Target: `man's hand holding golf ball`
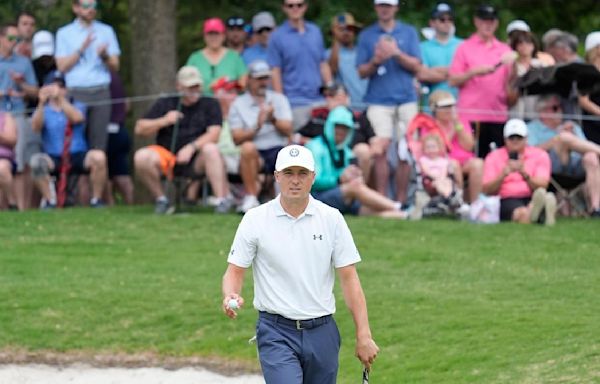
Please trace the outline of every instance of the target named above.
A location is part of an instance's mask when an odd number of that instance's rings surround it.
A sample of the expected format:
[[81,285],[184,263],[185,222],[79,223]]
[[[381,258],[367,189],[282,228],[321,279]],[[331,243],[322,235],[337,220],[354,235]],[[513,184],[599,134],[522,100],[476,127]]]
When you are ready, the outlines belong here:
[[236,310],[242,307],[244,303],[244,299],[237,294],[233,293],[234,294],[229,294],[224,297],[222,305],[224,313],[229,317],[233,319],[237,316]]

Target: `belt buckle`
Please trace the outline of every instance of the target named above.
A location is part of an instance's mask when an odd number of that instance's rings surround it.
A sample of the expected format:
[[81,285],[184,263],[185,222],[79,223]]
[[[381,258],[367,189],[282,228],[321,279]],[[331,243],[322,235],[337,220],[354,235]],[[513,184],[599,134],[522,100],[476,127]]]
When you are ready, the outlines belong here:
[[304,329],[301,324],[301,320],[297,320],[295,321],[296,323],[296,329],[298,330],[302,330]]

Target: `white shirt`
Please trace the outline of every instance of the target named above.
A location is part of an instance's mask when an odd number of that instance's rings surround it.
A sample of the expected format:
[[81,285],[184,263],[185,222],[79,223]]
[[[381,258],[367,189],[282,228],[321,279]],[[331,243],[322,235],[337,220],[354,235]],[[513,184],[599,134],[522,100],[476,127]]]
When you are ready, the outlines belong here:
[[253,267],[254,287],[254,306],[257,310],[277,314],[295,320],[311,319],[335,313],[335,299],[333,292],[335,277],[335,269],[357,263],[361,260],[349,229],[340,212],[311,197],[305,212],[296,219],[283,210],[279,196],[273,200],[247,212],[238,227],[228,258],[228,262],[243,268]]

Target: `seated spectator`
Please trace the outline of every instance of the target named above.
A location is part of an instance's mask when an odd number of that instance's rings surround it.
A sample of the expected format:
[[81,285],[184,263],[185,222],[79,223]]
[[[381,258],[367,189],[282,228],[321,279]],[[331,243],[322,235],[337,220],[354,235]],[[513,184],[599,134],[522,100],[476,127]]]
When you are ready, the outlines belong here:
[[[134,164],[136,172],[155,200],[155,211],[158,215],[170,212],[170,204],[160,181],[160,176],[172,177],[176,163],[185,175],[205,173],[212,189],[218,200],[218,204],[214,210],[218,213],[226,213],[230,210],[229,188],[226,178],[224,162],[217,146],[217,142],[221,128],[222,118],[220,107],[216,100],[202,95],[202,79],[198,70],[192,66],[184,66],[177,73],[177,90],[182,93],[182,97],[167,97],[159,99],[142,119],[136,121],[135,130],[136,135],[148,137],[156,136],[156,144],[139,149],[134,156]],[[194,200],[196,196],[188,194],[187,199]]]
[[[32,127],[35,132],[41,133],[43,153],[34,154],[31,159],[30,165],[34,182],[43,198],[41,207],[45,209],[56,208],[56,194],[52,187],[51,175],[64,177],[68,174],[60,171],[66,166],[68,171],[80,174],[89,172],[92,188],[92,195],[89,206],[96,207],[104,206],[101,198],[107,179],[107,160],[104,151],[97,149],[88,149],[85,133],[85,126],[86,106],[80,102],[69,100],[63,75],[56,70],[48,76],[39,92],[38,98],[39,102],[32,117]],[[70,140],[69,151],[65,153],[65,140]],[[69,139],[68,130],[70,125],[72,132]]]
[[368,83],[368,79],[361,79],[355,65],[357,50],[355,44],[356,36],[362,26],[356,22],[353,15],[346,12],[334,16],[331,23],[332,47],[325,52],[333,75],[336,82],[343,84],[348,92],[350,104],[353,108],[366,109],[363,99]]
[[292,116],[290,104],[284,95],[268,89],[271,73],[271,69],[265,61],[260,60],[249,64],[249,79],[247,92],[235,99],[229,113],[228,120],[235,144],[241,147],[240,174],[245,188],[246,194],[238,211],[244,213],[260,204],[258,200],[258,179],[259,173],[272,174],[275,170],[275,162],[279,150],[288,144],[292,133]]
[[[352,141],[350,145],[357,160],[357,165],[361,169],[364,179],[367,184],[371,184],[371,177],[375,154],[384,152],[384,142],[379,138],[375,137],[375,134],[365,112],[353,110],[355,125],[354,133]],[[325,122],[328,116],[330,111],[339,106],[350,106],[350,101],[347,92],[343,85],[336,83],[328,87],[323,87],[322,92],[325,97],[325,105],[313,108],[310,119],[306,125],[300,129],[294,139],[298,142],[304,144],[312,138],[319,136],[323,134]]]
[[559,96],[553,95],[547,95],[540,98],[537,104],[537,110],[539,114],[539,118],[529,123],[528,127],[529,135],[529,144],[548,151],[552,166],[552,173],[569,176],[576,178],[585,178],[589,207],[592,217],[600,217],[600,145],[587,140],[580,127],[572,121],[564,121]]
[[551,165],[549,156],[546,152],[527,143],[528,130],[525,122],[518,119],[511,119],[505,125],[503,132],[506,145],[491,152],[486,156],[484,164],[483,192],[488,195],[498,195],[500,199],[500,221],[514,221],[520,223],[535,223],[541,220],[547,225],[555,225],[556,199],[554,194],[546,191],[550,179]]
[[[586,118],[582,119],[582,125],[583,131],[587,139],[595,143],[600,145],[600,88],[587,95],[579,95],[579,104]],[[585,43],[585,58],[586,62],[595,66],[600,72],[600,31],[590,33],[586,38]]]
[[201,75],[205,85],[204,90],[204,94],[208,96],[212,96],[212,85],[217,81],[224,79],[227,81],[232,81],[236,80],[242,88],[245,88],[247,79],[247,71],[244,63],[237,51],[228,48],[224,46],[225,36],[225,26],[222,20],[218,18],[210,18],[204,21],[203,35],[206,47],[197,51],[192,53],[188,59],[186,65],[196,67]]
[[406,213],[400,210],[401,204],[393,201],[367,186],[364,181],[361,170],[353,162],[354,157],[350,147],[354,130],[354,123],[351,111],[342,105],[331,111],[325,125],[324,134],[308,142],[306,147],[310,149],[315,159],[315,179],[312,190],[313,197],[345,213],[358,215],[371,214],[385,217],[400,218],[406,218]]
[[[414,130],[418,128],[418,136],[422,137],[429,132],[434,132],[440,135],[447,147],[446,149],[450,158],[457,161],[464,176],[460,179],[468,179],[468,191],[466,199],[469,203],[475,201],[481,192],[481,187],[483,171],[483,160],[476,157],[473,152],[475,141],[471,127],[466,120],[459,118],[456,109],[456,101],[452,94],[443,90],[438,90],[429,95],[430,109],[433,114],[433,119],[426,115],[420,114],[412,121],[409,127],[409,147],[414,156],[418,157],[420,152],[420,144],[413,135]],[[459,188],[464,186],[459,181]]]
[[255,37],[255,44],[246,48],[242,53],[242,58],[247,66],[251,63],[257,60],[267,60],[267,51],[269,40],[271,33],[276,26],[276,25],[273,15],[269,12],[264,11],[256,14],[252,20],[252,30]]
[[8,203],[8,208],[11,210],[17,210],[16,202],[13,191],[13,175],[16,170],[16,165],[15,160],[14,149],[17,139],[16,124],[12,116],[8,113],[0,111],[0,191]]

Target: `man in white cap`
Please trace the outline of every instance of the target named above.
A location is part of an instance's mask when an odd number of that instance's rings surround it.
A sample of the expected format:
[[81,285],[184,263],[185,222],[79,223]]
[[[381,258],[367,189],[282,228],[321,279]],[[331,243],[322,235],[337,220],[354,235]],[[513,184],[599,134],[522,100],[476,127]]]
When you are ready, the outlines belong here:
[[547,225],[555,224],[556,202],[555,194],[545,191],[550,181],[551,169],[550,157],[544,150],[528,145],[527,140],[528,132],[526,123],[519,119],[510,119],[504,126],[503,133],[505,145],[489,153],[484,160],[483,191],[486,195],[498,195],[500,199],[500,221],[513,221],[521,223],[535,223],[540,221]]
[[249,78],[247,92],[237,97],[229,110],[228,121],[235,144],[240,146],[241,155],[240,164],[240,174],[245,188],[246,194],[238,210],[243,213],[259,205],[258,198],[258,179],[259,173],[272,174],[275,169],[275,160],[280,149],[286,146],[292,133],[292,114],[290,105],[285,95],[268,89],[271,76],[271,69],[264,60],[253,61],[249,66]]
[[315,163],[311,152],[306,147],[292,145],[282,148],[277,157],[275,177],[281,191],[277,198],[247,212],[239,225],[228,258],[228,267],[223,278],[223,310],[228,317],[236,318],[236,309],[244,304],[241,294],[245,271],[252,265],[254,281],[254,306],[259,312],[257,327],[257,345],[264,378],[267,384],[336,383],[340,337],[332,314],[336,311],[333,287],[337,270],[345,300],[352,314],[356,329],[356,355],[366,369],[370,369],[379,349],[372,338],[368,320],[366,300],[354,265],[361,260],[345,220],[338,211],[312,198],[310,192],[315,176]]
[[271,33],[276,26],[276,24],[273,16],[270,12],[264,11],[256,14],[252,19],[252,32],[255,37],[256,43],[246,48],[241,54],[242,58],[247,66],[251,63],[257,60],[267,60],[267,51],[269,40]]
[[[146,137],[156,137],[156,144],[141,148],[134,154],[134,163],[136,174],[149,190],[155,201],[155,213],[164,214],[170,212],[170,203],[160,183],[161,174],[168,177],[173,175],[175,165],[182,167],[182,173],[186,175],[202,173],[206,174],[213,192],[217,198],[216,213],[226,213],[231,206],[224,162],[217,145],[217,141],[221,130],[222,118],[220,106],[214,98],[202,96],[202,78],[197,68],[192,66],[184,66],[177,72],[177,89],[182,95],[160,98],[143,117],[137,121],[135,127],[135,134]],[[196,196],[186,196],[190,200],[195,200]]]

